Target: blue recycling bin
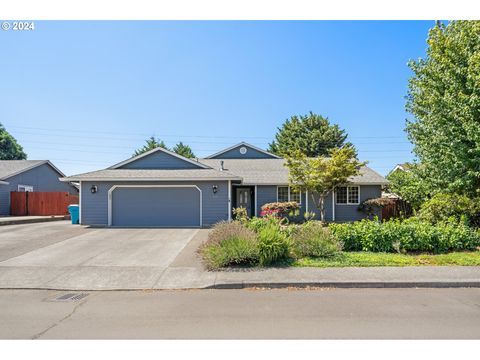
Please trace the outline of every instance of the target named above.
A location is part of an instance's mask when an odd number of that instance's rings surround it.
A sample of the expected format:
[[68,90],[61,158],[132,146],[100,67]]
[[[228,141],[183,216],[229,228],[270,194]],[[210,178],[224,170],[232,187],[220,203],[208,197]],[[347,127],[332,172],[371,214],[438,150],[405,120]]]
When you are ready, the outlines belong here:
[[71,218],[71,223],[74,224],[79,224],[79,205],[75,204],[73,204],[68,206],[68,210],[70,214]]

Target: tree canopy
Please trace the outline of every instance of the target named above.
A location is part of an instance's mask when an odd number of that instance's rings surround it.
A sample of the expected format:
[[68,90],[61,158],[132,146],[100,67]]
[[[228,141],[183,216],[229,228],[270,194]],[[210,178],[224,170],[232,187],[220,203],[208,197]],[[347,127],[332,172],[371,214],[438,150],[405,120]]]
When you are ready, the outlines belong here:
[[451,21],[447,26],[439,22],[429,31],[427,42],[427,54],[425,58],[408,62],[414,74],[409,83],[406,108],[415,118],[408,121],[406,129],[409,138],[414,145],[414,151],[423,167],[426,175],[423,179],[429,187],[440,191],[457,193],[472,196],[479,195],[480,186],[480,21]]
[[175,145],[175,147],[171,150],[177,154],[178,154],[187,158],[194,158],[195,156],[190,146],[188,145],[186,145],[181,142]]
[[[309,192],[313,201],[320,212],[321,221],[325,223],[325,199],[336,187],[348,184],[351,176],[359,175],[360,167],[365,165],[365,162],[359,162],[356,158],[355,150],[351,146],[347,146],[340,149],[332,149],[328,157],[319,157],[311,158],[299,151],[294,152],[286,157],[286,165],[289,169],[289,178],[290,186],[296,190]],[[314,193],[318,194],[318,198],[315,198]]]
[[15,138],[10,134],[6,130],[0,122],[0,160],[23,160],[27,158],[27,154],[23,150],[22,146],[18,144]]
[[132,156],[137,156],[146,152],[154,149],[158,147],[160,147],[168,150],[168,148],[164,142],[163,140],[158,139],[153,136],[152,136],[146,140],[146,144],[142,147],[136,150]]
[[176,153],[187,158],[194,158],[195,156],[190,146],[185,144],[182,142],[177,143],[173,148],[174,149],[169,149],[166,145],[164,141],[153,136],[152,136],[146,140],[144,146],[136,150],[132,156],[136,156],[159,147]]
[[339,128],[339,126],[330,124],[329,119],[311,112],[306,115],[293,116],[285,121],[282,126],[278,129],[273,142],[269,144],[269,151],[280,156],[286,156],[296,151],[300,151],[308,157],[327,156],[332,149],[344,147],[347,136],[345,130]]

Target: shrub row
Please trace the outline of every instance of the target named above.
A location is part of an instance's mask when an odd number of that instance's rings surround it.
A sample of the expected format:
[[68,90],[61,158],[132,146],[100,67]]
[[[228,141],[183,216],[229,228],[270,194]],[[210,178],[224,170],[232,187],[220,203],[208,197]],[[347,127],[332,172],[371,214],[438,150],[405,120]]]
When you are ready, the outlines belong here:
[[381,223],[377,221],[365,220],[352,223],[338,224],[333,224],[329,226],[336,238],[342,242],[346,251],[399,252],[419,252],[442,253],[454,250],[473,250],[480,245],[480,235],[478,231],[469,227],[465,223],[453,221],[434,224],[413,217],[402,221],[397,219]]
[[308,223],[304,225],[295,225],[283,226],[280,219],[273,217],[254,218],[246,222],[235,221],[230,223],[223,222],[216,225],[210,233],[207,241],[201,246],[199,251],[208,269],[216,269],[233,265],[258,265],[265,266],[292,258],[300,258],[309,256],[322,257],[332,256],[341,251],[341,245],[327,228],[318,223]]

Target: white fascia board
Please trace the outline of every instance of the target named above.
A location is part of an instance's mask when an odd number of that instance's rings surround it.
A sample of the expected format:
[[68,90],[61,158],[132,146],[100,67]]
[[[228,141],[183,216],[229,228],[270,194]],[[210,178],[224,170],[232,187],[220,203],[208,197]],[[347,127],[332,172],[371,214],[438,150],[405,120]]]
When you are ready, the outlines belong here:
[[240,178],[229,177],[227,178],[60,178],[60,181],[66,182],[79,181],[89,181],[87,182],[96,181],[102,181],[106,182],[119,181],[220,181],[239,180],[243,180]]

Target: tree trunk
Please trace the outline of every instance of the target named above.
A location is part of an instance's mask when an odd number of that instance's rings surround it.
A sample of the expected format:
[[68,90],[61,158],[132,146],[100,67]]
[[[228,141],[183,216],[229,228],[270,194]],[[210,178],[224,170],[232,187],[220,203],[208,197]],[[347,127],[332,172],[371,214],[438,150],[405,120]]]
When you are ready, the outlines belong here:
[[325,200],[325,196],[323,195],[319,195],[318,206],[317,206],[320,212],[320,219],[322,224],[325,224],[325,205],[324,207]]
[[318,201],[316,200],[313,192],[311,192],[311,197],[313,202],[319,211],[320,217],[320,221],[323,223],[321,224],[325,224],[325,199],[328,194],[319,194]]

